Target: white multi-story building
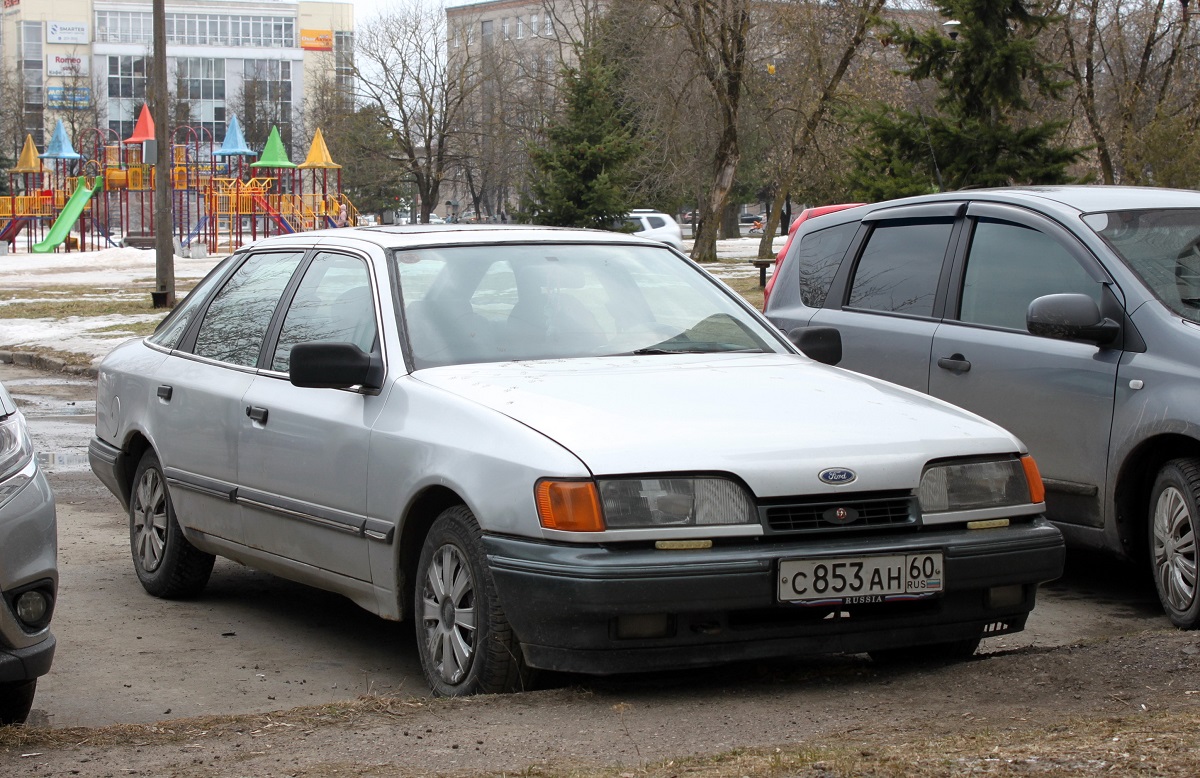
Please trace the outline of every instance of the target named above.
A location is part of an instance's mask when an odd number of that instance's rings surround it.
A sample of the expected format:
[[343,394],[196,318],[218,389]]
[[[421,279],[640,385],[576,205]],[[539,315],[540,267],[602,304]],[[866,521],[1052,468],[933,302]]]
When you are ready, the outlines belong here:
[[[306,92],[330,77],[344,81],[352,79],[353,7],[349,1],[269,0],[190,0],[186,3],[166,1],[167,75],[177,105],[186,105],[189,126],[206,128],[219,142],[236,105],[247,100],[246,85],[252,82],[255,101],[270,103],[273,118],[282,124],[297,122]],[[4,74],[0,110],[22,114],[26,130],[41,147],[61,114],[85,107],[96,111],[97,123],[124,138],[130,134],[146,96],[153,39],[153,17],[151,0],[4,0],[0,26],[0,62]]]

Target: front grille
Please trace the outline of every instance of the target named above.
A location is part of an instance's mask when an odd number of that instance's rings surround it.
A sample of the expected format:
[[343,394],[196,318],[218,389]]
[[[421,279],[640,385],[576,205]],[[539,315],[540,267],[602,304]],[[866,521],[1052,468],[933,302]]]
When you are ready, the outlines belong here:
[[834,500],[828,496],[788,498],[784,500],[774,500],[759,507],[760,518],[770,533],[825,533],[911,526],[917,524],[917,510],[915,498],[907,491],[848,493]]

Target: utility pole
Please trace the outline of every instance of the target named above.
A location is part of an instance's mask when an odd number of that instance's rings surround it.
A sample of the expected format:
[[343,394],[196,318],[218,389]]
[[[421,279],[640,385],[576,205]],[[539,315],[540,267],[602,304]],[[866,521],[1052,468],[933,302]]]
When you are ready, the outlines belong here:
[[157,153],[154,181],[154,220],[156,259],[156,283],[152,299],[155,308],[173,308],[176,301],[175,291],[171,186],[172,182],[172,164],[169,127],[165,10],[165,0],[153,0],[152,12],[153,40],[153,53],[151,79],[154,100],[151,111],[155,126],[155,144]]

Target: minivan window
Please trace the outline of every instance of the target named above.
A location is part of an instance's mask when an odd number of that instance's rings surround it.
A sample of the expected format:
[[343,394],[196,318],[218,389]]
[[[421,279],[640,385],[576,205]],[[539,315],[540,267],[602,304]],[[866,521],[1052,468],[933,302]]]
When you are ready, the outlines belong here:
[[[794,261],[788,264],[798,274],[800,302],[807,307],[818,308],[823,306],[837,271],[861,223],[854,221],[848,223],[812,232],[803,236],[791,251],[795,254]],[[776,294],[786,293],[784,286],[776,287]]]
[[848,303],[849,307],[922,316],[932,315],[937,287],[954,221],[947,219],[900,220],[880,223],[873,231],[857,265]]
[[964,275],[959,317],[961,321],[1025,331],[1028,305],[1039,296],[1060,293],[1082,293],[1090,296],[1099,303],[1101,288],[1063,245],[1053,238],[1035,229],[1012,223],[982,217],[975,226]]
[[1163,304],[1179,317],[1200,323],[1200,209],[1148,209],[1089,214],[1084,219],[1143,281]]

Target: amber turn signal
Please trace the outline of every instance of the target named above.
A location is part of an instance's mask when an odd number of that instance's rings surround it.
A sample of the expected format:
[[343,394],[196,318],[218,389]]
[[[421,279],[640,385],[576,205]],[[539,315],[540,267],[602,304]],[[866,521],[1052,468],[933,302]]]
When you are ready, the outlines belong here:
[[1036,503],[1041,503],[1045,501],[1045,491],[1038,467],[1033,457],[1029,455],[1023,455],[1021,460],[1026,476],[1030,493],[1031,502]]
[[546,529],[580,532],[600,532],[606,529],[601,511],[598,493],[595,484],[590,481],[547,481],[539,481],[535,488],[536,505],[540,523]]

